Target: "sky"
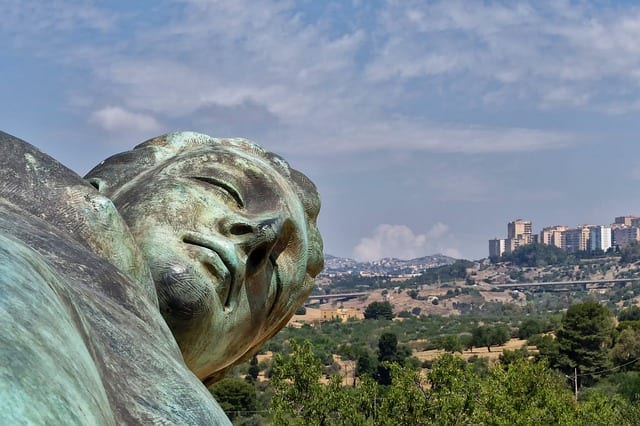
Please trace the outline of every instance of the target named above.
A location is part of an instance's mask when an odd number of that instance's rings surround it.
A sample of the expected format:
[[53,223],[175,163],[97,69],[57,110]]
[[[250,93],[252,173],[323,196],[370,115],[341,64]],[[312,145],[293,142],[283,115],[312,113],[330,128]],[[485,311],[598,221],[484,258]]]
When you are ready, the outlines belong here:
[[218,137],[246,137],[285,157],[293,167],[307,174],[318,185],[323,205],[319,221],[326,253],[365,261],[386,257],[411,258],[438,253],[477,260],[488,256],[488,239],[506,236],[508,222],[517,218],[532,220],[534,233],[550,225],[609,224],[619,215],[640,214],[640,5],[631,1],[578,1],[250,0],[102,1],[80,0],[0,0],[0,94],[0,128],[39,147],[81,175],[103,159],[162,133],[189,129]]

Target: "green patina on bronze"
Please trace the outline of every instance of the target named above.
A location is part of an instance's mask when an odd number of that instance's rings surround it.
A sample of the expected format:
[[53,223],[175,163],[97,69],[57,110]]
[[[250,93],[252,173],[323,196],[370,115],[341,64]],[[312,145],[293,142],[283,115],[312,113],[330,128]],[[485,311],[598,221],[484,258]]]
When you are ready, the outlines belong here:
[[232,366],[250,356],[286,323],[310,292],[314,278],[322,266],[322,242],[315,223],[320,204],[314,185],[279,157],[244,139],[219,139],[187,131],[158,137],[102,162],[83,179],[27,143],[0,132],[3,163],[0,172],[0,319],[5,327],[0,338],[0,367],[0,423],[120,424],[127,423],[210,424],[229,422],[203,385],[217,380]]

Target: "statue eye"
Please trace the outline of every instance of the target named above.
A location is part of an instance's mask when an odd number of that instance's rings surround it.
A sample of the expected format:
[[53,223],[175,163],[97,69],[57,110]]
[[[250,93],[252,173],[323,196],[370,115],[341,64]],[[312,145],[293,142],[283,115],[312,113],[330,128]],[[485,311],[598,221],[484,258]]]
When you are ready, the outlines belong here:
[[244,208],[244,202],[238,191],[230,185],[214,178],[202,176],[192,176],[191,179],[211,185],[215,186],[225,192],[237,203],[240,208]]

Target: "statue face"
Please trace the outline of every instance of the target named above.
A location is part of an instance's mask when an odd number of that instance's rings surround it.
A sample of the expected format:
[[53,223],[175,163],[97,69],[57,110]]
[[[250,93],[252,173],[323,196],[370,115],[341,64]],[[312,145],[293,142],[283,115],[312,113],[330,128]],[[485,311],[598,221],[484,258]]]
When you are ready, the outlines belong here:
[[179,343],[188,366],[202,379],[230,365],[260,340],[273,324],[287,315],[284,305],[304,291],[308,249],[306,220],[300,200],[286,180],[265,161],[242,151],[227,147],[216,147],[186,158],[178,158],[163,168],[144,177],[139,185],[118,197],[117,204],[150,266],[158,294],[161,311]]

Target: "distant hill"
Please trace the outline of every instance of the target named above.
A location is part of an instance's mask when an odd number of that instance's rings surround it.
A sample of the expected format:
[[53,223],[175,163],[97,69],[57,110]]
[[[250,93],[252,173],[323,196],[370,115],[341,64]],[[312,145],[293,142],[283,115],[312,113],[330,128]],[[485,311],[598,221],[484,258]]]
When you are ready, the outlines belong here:
[[409,260],[405,260],[393,258],[384,258],[376,261],[366,262],[361,262],[348,258],[343,258],[325,254],[325,268],[321,275],[328,276],[355,275],[366,275],[377,276],[384,275],[388,276],[411,275],[413,274],[418,275],[429,269],[440,266],[453,264],[457,259],[447,256],[439,254],[427,256]]

